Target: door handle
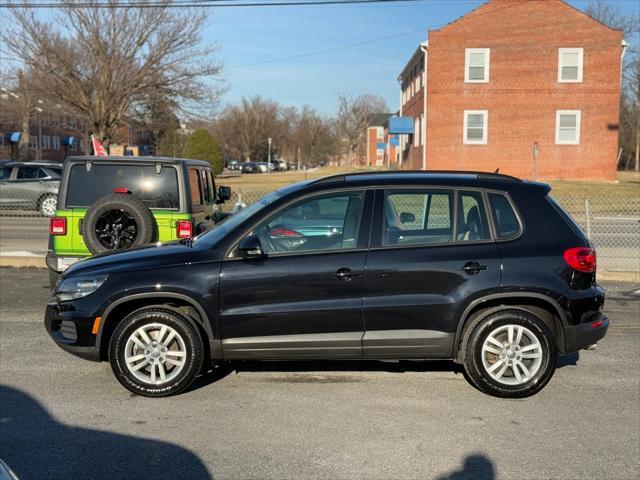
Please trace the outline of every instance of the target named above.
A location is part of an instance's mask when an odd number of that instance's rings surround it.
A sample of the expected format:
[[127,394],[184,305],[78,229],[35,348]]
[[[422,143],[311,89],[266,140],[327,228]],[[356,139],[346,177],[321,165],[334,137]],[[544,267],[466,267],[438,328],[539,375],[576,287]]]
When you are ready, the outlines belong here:
[[483,265],[476,261],[470,261],[465,264],[461,269],[461,270],[470,275],[478,274],[479,272],[483,270],[487,270],[487,266]]
[[347,282],[353,280],[351,279],[360,275],[358,274],[353,272],[348,268],[339,268],[336,273],[332,274],[333,277]]

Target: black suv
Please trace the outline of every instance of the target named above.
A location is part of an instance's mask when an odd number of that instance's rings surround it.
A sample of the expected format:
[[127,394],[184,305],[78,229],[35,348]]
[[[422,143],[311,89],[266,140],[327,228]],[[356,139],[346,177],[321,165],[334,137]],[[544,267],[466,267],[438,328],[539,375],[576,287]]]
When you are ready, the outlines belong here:
[[599,341],[610,324],[603,312],[604,292],[595,282],[596,254],[581,230],[548,194],[551,187],[502,175],[478,173],[408,172],[350,174],[299,183],[275,191],[195,238],[97,256],[71,266],[62,277],[46,310],[45,327],[60,347],[85,359],[109,361],[118,380],[131,391],[144,396],[165,396],[185,389],[208,363],[242,359],[280,360],[303,359],[450,359],[463,365],[471,382],[484,393],[504,397],[526,397],[539,391],[553,377],[558,353],[571,353]]

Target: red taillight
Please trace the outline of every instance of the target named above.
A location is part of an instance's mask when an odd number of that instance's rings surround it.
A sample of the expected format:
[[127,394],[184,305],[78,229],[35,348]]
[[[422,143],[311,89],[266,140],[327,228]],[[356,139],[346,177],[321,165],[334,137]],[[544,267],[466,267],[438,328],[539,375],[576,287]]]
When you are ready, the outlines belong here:
[[591,327],[596,328],[601,326],[604,322],[603,323],[602,319],[591,324]]
[[182,220],[177,222],[177,234],[178,238],[189,238],[193,236],[193,226],[192,221]]
[[118,187],[113,189],[113,193],[118,193],[127,194],[131,192],[125,187]]
[[577,247],[573,248],[570,248],[565,251],[563,255],[564,259],[571,268],[581,272],[592,273],[596,271],[596,253],[595,249],[584,247]]
[[291,230],[286,228],[279,227],[275,227],[270,232],[271,236],[298,237],[303,235],[295,230]]
[[50,235],[66,235],[66,218],[56,217],[52,217],[50,220]]

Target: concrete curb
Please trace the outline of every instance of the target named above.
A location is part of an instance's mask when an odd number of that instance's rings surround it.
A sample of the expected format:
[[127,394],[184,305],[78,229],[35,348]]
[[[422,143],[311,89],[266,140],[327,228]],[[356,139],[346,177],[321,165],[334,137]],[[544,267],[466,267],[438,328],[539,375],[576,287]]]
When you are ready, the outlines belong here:
[[0,255],[0,267],[28,268],[47,268],[45,258],[44,256],[4,256]]
[[[47,268],[44,256],[6,256],[0,255],[0,267],[27,268]],[[598,270],[597,277],[599,281],[630,282],[628,283],[640,283],[640,272],[626,272]]]

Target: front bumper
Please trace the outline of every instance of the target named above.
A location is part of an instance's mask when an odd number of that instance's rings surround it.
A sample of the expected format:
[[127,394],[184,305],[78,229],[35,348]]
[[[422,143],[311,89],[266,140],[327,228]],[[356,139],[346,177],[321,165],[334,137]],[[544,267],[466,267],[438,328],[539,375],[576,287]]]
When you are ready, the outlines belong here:
[[588,322],[573,326],[567,326],[564,328],[565,342],[565,353],[573,353],[596,343],[605,336],[609,326],[609,320],[607,316],[602,313],[597,313],[589,318]]
[[68,352],[87,360],[96,361],[100,361],[100,350],[96,335],[93,334],[92,331],[96,315],[83,312],[74,308],[72,304],[59,303],[52,301],[46,307],[44,323],[47,331],[59,347]]

